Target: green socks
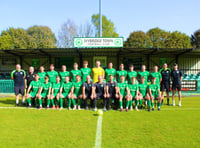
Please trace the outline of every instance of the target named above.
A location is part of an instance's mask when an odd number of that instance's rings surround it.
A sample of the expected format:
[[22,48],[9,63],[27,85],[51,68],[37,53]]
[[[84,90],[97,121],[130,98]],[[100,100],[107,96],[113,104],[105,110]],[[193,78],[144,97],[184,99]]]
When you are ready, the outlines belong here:
[[51,99],[52,106],[55,106],[54,101],[54,99]]
[[161,104],[159,101],[158,106],[159,109],[161,105]]
[[57,100],[57,106],[59,106],[59,100]]
[[73,106],[77,106],[76,105],[75,99],[72,99],[72,102]]
[[39,99],[38,101],[40,106],[42,106],[42,99]]
[[148,100],[148,106],[151,107],[151,100]]
[[152,108],[154,108],[154,103],[152,103]]
[[81,106],[82,102],[82,99],[79,99],[79,104],[77,105]]
[[130,100],[129,103],[131,107],[133,104],[133,100]]
[[50,101],[52,100],[48,99],[47,101],[47,105],[49,108],[50,105]]
[[31,102],[30,98],[27,98],[28,105],[31,105]]
[[126,104],[126,108],[130,107],[129,106],[129,102],[131,101],[127,100]]
[[120,107],[121,109],[123,106],[123,102],[121,101],[119,101]]
[[71,108],[71,104],[72,100],[73,99],[69,98],[68,107]]
[[143,100],[141,98],[140,102],[140,105],[143,105]]
[[63,98],[60,98],[59,102],[60,100],[60,107],[63,108]]
[[140,105],[139,104],[139,100],[136,100],[136,106]]

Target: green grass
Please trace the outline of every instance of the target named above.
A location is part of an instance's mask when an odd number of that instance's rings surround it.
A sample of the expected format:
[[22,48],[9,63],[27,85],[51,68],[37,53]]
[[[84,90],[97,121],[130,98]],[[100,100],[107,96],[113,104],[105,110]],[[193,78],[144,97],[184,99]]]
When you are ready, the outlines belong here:
[[[162,106],[160,112],[156,110],[150,113],[145,110],[136,112],[136,111],[125,112],[113,111],[105,112],[103,116],[102,129],[102,148],[149,147],[192,147],[199,147],[200,141],[200,97],[184,97],[182,101],[182,107]],[[76,147],[94,147],[96,134],[97,118],[93,111],[87,111],[83,110],[79,111],[75,111],[61,110],[63,111],[53,110],[21,109],[0,109],[0,147]],[[0,98],[0,107],[7,106],[14,106],[15,100],[10,97]]]

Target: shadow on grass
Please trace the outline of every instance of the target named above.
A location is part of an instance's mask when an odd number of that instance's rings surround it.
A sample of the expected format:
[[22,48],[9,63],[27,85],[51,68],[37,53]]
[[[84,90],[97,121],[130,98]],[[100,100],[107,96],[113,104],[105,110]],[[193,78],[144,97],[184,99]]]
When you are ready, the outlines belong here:
[[[15,103],[15,100],[13,99],[0,99],[0,104],[10,104],[11,106],[11,103],[14,107]],[[21,105],[21,104],[20,103],[20,105]]]

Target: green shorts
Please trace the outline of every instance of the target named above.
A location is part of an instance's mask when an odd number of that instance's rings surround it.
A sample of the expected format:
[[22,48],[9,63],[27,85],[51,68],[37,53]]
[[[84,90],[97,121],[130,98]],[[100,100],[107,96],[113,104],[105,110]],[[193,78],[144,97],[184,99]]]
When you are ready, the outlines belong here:
[[58,93],[57,91],[57,93],[53,93],[53,96],[56,97]]
[[35,98],[37,93],[31,92],[30,94],[31,98]]
[[80,93],[76,94],[74,94],[77,99],[81,94],[82,93]]
[[155,98],[153,99],[157,99],[159,96],[157,93],[156,94],[152,94],[152,96]]
[[69,93],[62,93],[62,94],[64,98],[68,98]]
[[131,93],[132,99],[135,99],[136,95],[136,93]]
[[42,98],[47,98],[47,93],[41,93]]

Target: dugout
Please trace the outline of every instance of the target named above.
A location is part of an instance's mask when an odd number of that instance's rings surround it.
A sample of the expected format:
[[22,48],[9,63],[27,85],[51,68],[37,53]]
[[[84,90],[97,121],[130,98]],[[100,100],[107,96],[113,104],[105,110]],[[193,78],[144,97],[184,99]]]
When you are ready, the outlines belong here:
[[[113,62],[114,68],[118,69],[120,63],[124,63],[126,71],[129,64],[134,64],[136,71],[139,71],[142,64],[144,64],[147,66],[147,70],[151,71],[154,65],[158,65],[161,69],[163,63],[168,63],[169,67],[172,68],[174,63],[179,63],[179,69],[183,70],[184,76],[187,80],[198,81],[200,80],[199,71],[200,73],[200,49],[192,49],[194,48],[186,49],[176,49],[144,48],[85,48],[57,48],[53,49],[22,49],[4,50],[0,50],[0,79],[10,79],[10,72],[14,69],[17,63],[21,64],[23,70],[28,71],[28,66],[34,66],[36,71],[38,70],[40,65],[44,66],[47,71],[52,62],[55,66],[55,70],[60,71],[63,64],[67,66],[67,70],[71,70],[73,67],[73,63],[76,62],[80,65],[78,66],[81,67],[84,60],[87,60],[89,63],[89,67],[95,66],[95,62],[97,59],[101,61],[102,67],[106,68],[109,61]],[[200,86],[196,85],[196,92]]]

